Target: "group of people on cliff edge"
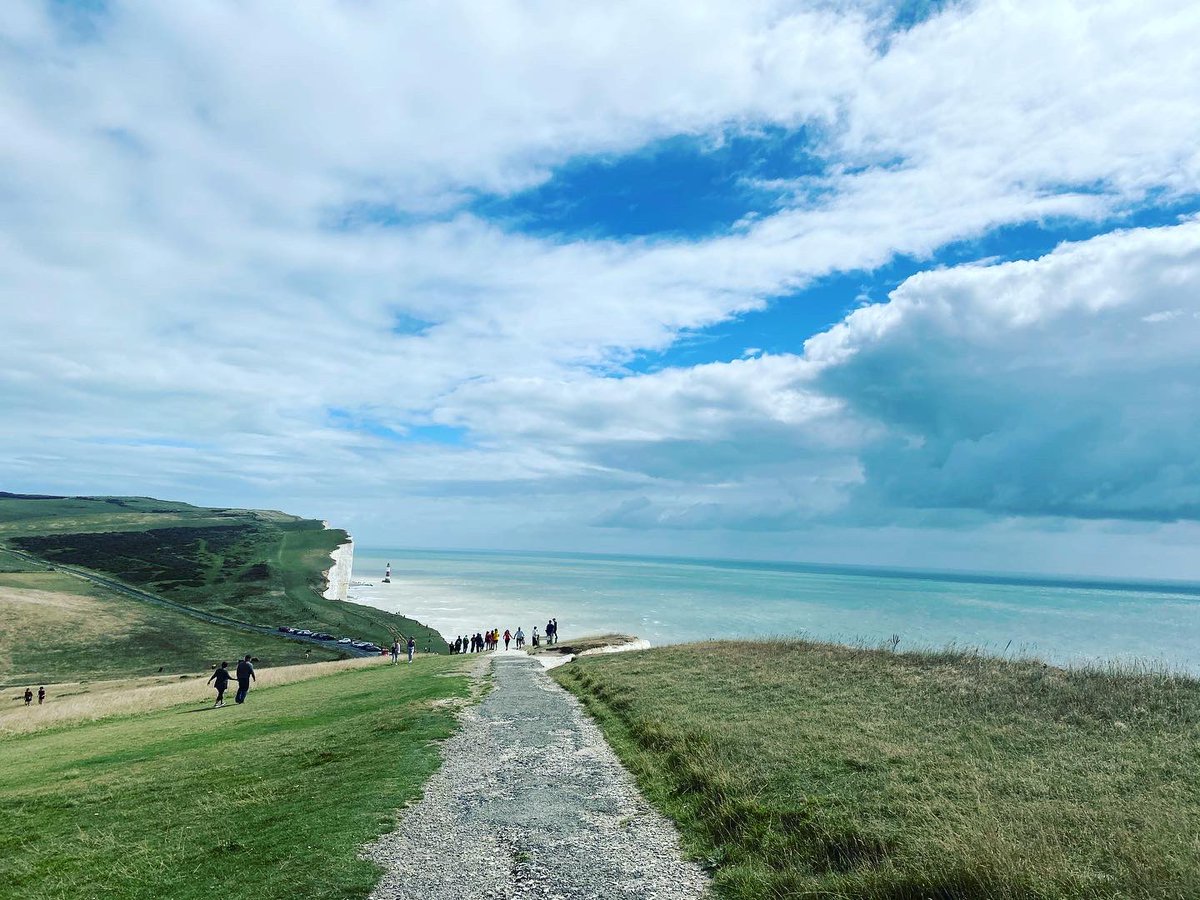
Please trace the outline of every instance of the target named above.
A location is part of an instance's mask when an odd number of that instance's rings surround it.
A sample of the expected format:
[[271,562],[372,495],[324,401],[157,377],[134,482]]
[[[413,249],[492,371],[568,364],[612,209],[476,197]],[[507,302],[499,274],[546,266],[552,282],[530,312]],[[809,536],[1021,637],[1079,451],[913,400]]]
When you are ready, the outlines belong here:
[[[499,628],[494,628],[484,632],[477,632],[473,635],[460,635],[448,644],[450,651],[455,654],[497,651],[502,640],[506,651],[515,645],[515,649],[526,649],[526,636],[522,627],[518,626],[515,631],[506,628],[502,634]],[[556,617],[547,621],[545,632],[545,644],[549,645],[557,642],[558,628]],[[539,635],[538,627],[534,626],[532,634],[532,647],[542,646],[542,639]]]

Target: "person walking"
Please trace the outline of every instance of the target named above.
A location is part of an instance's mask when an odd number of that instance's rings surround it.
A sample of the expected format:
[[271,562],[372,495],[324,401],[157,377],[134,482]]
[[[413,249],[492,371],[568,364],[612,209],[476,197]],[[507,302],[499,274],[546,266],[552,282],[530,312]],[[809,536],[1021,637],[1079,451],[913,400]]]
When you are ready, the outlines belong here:
[[519,625],[515,634],[516,648],[521,650],[524,646],[525,638],[523,630]]
[[557,619],[553,618],[551,622],[553,626],[553,643],[556,644],[558,643],[559,630],[558,627]]
[[32,702],[33,697],[33,693],[31,688],[27,688],[24,694],[24,703],[26,706],[30,706]]
[[235,697],[235,702],[239,704],[243,703],[250,688],[251,681],[256,679],[255,671],[250,654],[246,654],[243,660],[239,661],[236,668],[236,676],[238,687]]
[[46,691],[44,686],[40,686],[37,695],[38,705],[43,705],[46,695]]
[[217,692],[216,700],[214,704],[214,708],[223,707],[223,697],[231,678],[227,661],[223,661],[218,669],[215,670],[208,681],[209,684],[214,684]]
[[395,639],[391,647],[391,659],[393,664],[397,664],[400,651],[400,646],[399,639]]
[[415,636],[409,636],[407,643],[407,659],[408,663],[412,663],[416,648]]
[[534,626],[532,634],[532,645],[535,649],[540,646],[539,642],[539,638],[538,627]]
[[505,650],[508,651],[511,638],[511,632],[509,629],[505,629],[504,636]]

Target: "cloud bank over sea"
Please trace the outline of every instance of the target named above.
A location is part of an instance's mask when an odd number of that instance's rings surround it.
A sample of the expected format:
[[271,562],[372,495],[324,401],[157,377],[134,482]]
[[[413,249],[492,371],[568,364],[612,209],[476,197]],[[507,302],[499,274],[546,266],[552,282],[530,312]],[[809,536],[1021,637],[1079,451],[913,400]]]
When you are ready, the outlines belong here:
[[500,4],[15,2],[0,5],[0,489],[164,495],[201,503],[282,507],[347,526],[366,544],[651,552],[1200,579],[1194,550],[1200,530],[1200,236],[1200,10],[1191,2],[784,2]]

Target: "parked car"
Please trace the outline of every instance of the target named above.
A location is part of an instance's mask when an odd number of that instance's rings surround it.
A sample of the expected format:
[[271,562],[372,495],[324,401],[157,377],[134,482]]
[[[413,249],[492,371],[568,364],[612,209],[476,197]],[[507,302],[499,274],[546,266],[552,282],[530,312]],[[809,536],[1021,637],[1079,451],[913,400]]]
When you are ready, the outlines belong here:
[[314,638],[323,641],[334,640],[334,636],[330,634],[322,632],[318,632],[313,635]]
[[315,634],[313,631],[306,629],[302,629],[294,632],[295,633],[301,636],[311,637]]
[[365,643],[360,646],[362,650],[374,653],[381,653],[383,649],[374,644],[370,643]]
[[279,626],[277,630],[283,633],[290,633],[294,630],[287,626]]
[[353,644],[352,639],[348,638],[342,638],[337,641],[337,643],[342,644]]

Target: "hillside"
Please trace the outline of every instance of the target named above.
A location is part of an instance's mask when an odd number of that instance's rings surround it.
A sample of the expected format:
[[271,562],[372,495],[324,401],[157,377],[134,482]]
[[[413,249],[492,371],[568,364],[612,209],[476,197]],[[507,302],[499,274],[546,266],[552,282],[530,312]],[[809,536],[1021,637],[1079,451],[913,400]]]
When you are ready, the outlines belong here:
[[633,653],[584,657],[554,671],[556,679],[581,697],[651,800],[679,822],[690,850],[713,865],[718,895],[730,898],[797,897],[969,900],[1136,898],[1163,900],[1200,896],[1200,777],[1195,762],[1200,733],[1200,681],[1149,672],[1066,671],[1028,660],[1004,660],[967,653],[896,653],[798,641],[730,642],[671,646]]
[[0,752],[0,896],[36,900],[104,897],[184,900],[365,897],[380,870],[358,856],[362,845],[391,827],[395,810],[417,795],[424,780],[439,765],[438,743],[455,728],[454,707],[465,700],[469,689],[462,659],[420,655],[412,665],[393,666],[372,660],[300,668],[307,679],[286,683],[289,670],[269,670],[243,705],[212,709],[213,691],[199,680],[171,687],[171,705],[160,707],[158,687],[130,689],[145,694],[148,711],[64,725],[53,719],[47,729],[4,737]]
[[329,554],[347,539],[346,532],[281,512],[196,507],[181,503],[134,497],[65,497],[0,494],[0,684],[150,673],[165,665],[168,671],[193,671],[245,647],[259,657],[279,663],[338,658],[346,651],[282,638],[274,631],[283,625],[384,643],[401,634],[416,634],[420,646],[440,653],[445,647],[438,634],[413,620],[372,608],[323,598],[324,572],[331,564]]

